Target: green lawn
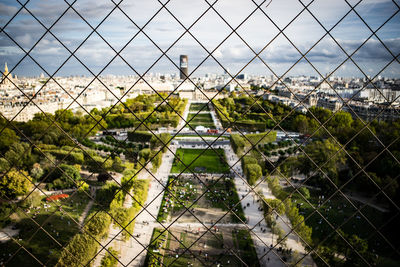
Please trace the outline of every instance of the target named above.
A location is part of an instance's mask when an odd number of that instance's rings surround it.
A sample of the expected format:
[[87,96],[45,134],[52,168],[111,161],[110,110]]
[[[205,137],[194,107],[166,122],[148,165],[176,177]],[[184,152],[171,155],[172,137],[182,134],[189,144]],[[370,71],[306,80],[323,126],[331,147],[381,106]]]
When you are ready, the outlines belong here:
[[[184,172],[207,173],[229,173],[229,167],[225,160],[225,155],[223,149],[214,149],[216,150],[208,149],[205,151],[201,149],[183,149],[179,148],[176,153],[176,157],[179,157],[184,164],[175,158],[172,166],[171,173],[181,173],[184,169]],[[198,159],[197,157],[201,154],[201,155]],[[204,151],[203,155],[201,153]],[[186,169],[185,165],[188,167]]]
[[233,222],[241,223],[241,220],[245,222],[246,220],[243,209],[241,205],[236,203],[240,202],[233,180],[229,178],[224,179],[226,180],[221,179],[216,184],[215,181],[210,181],[207,183],[207,187],[209,190],[206,194],[206,198],[213,204],[213,208],[219,208],[226,211],[232,207],[235,206],[231,211],[231,217]]
[[[342,230],[347,234],[351,235],[354,234],[364,239],[368,239],[368,243],[369,251],[375,250],[379,255],[386,256],[391,256],[386,254],[392,250],[387,243],[378,234],[374,234],[371,238],[371,234],[376,232],[372,226],[358,213],[340,228]],[[327,237],[333,230],[322,218],[316,211],[308,219],[308,216],[315,210],[297,193],[292,194],[292,201],[301,204],[299,211],[303,214],[306,219],[306,224],[312,228],[312,237],[314,242],[317,242]],[[319,208],[319,212],[335,227],[339,226],[354,214],[356,211],[342,195],[335,195],[329,203]],[[385,224],[385,220],[386,214],[383,213],[369,206],[366,206],[360,210],[364,216],[378,228]],[[322,194],[319,191],[310,190],[311,196],[309,200],[316,208],[318,205],[318,194]],[[333,241],[333,237],[338,235],[333,233],[324,243],[326,245]],[[381,229],[386,238],[391,239],[390,233]],[[356,201],[352,201],[359,207],[362,205]],[[287,188],[286,192],[293,191]]]
[[189,111],[192,112],[197,112],[201,110],[202,111],[210,111],[210,110],[207,103],[192,103],[190,106]]
[[215,127],[211,116],[210,113],[197,114],[196,116],[196,113],[189,113],[187,120],[192,127],[201,126],[199,125],[209,128],[213,128]]
[[[43,200],[37,215],[33,215],[34,209],[29,214],[25,214],[20,210],[12,216],[13,220],[20,232],[17,238],[22,246],[43,263],[41,264],[30,255],[24,249],[20,249],[18,253],[13,257],[11,261],[7,263],[7,266],[42,266],[42,264],[49,266],[54,266],[60,255],[62,246],[66,245],[69,241],[79,230],[78,226],[71,218],[60,212],[55,204],[47,203]],[[74,194],[70,199],[61,200],[58,204],[62,206],[63,211],[67,213],[77,222],[80,215],[88,202],[88,197],[83,193]],[[0,252],[1,250],[0,261],[7,261],[10,252],[12,256],[20,247],[12,240],[5,243],[0,243]],[[47,209],[42,206],[45,203],[49,205]],[[42,229],[38,226],[42,224]],[[8,256],[3,257],[3,253]]]
[[[154,228],[149,246],[148,252],[146,255],[144,266],[162,266],[161,261],[163,257],[164,256],[160,253],[160,249],[164,247],[164,243],[166,238],[167,238],[168,232],[159,228]],[[168,244],[169,246],[169,241]]]
[[255,266],[253,267],[259,266],[259,263],[255,247],[254,245],[250,234],[249,231],[241,229],[242,230],[234,231],[232,232],[232,236],[233,236],[236,242],[235,242],[237,247],[240,252],[240,256],[241,260],[250,266]]
[[[229,246],[230,249],[234,251],[247,266],[258,267],[259,264],[256,252],[251,236],[247,230],[241,229],[241,230],[229,232],[223,231],[225,233],[215,233],[218,238],[210,233],[204,235],[198,240],[196,240],[200,237],[189,232],[174,232],[174,235],[185,245],[179,244],[179,251],[171,250],[168,245],[173,241],[176,242],[170,235],[166,236],[162,236],[158,239],[165,240],[158,244],[164,244],[167,246],[161,245],[165,248],[164,255],[157,255],[159,259],[158,263],[162,261],[163,266],[182,266],[186,267],[190,264],[197,267],[204,266],[205,263],[211,266],[217,266],[218,262],[222,266],[245,266],[237,257],[227,250],[225,246]],[[158,264],[153,264],[158,260],[148,254],[148,259],[145,266],[161,266]],[[234,246],[225,244],[225,238],[229,240],[231,236]],[[153,234],[152,240],[156,238],[156,235],[159,235],[159,231],[157,228]],[[190,247],[191,253],[187,251],[182,253],[185,249],[184,247]],[[204,257],[207,252],[208,257]],[[200,249],[203,253],[199,253]],[[179,254],[179,258],[175,256]],[[202,245],[207,243],[207,246]]]

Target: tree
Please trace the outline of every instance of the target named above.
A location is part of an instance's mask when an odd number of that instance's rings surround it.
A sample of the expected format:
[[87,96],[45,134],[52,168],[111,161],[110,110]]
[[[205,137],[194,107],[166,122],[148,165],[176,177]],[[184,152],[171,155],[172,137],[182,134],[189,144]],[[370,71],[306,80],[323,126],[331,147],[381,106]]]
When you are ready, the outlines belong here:
[[245,171],[247,178],[248,181],[250,185],[254,185],[257,180],[262,177],[262,169],[260,165],[256,164],[247,164],[246,167]]
[[14,198],[18,196],[26,194],[31,188],[32,186],[32,177],[29,176],[27,172],[22,170],[18,171],[14,168],[4,175],[0,177],[0,195],[5,196],[8,198]]
[[278,214],[283,215],[285,212],[285,206],[283,202],[281,200],[277,199],[265,199],[265,201],[267,205],[265,205],[267,209],[267,212],[272,212],[272,210],[275,210]]
[[251,156],[245,155],[247,156],[242,157],[242,168],[245,169],[245,166],[249,164],[256,164],[258,163],[257,159]]
[[52,181],[54,187],[59,189],[75,187],[77,182],[82,179],[81,178],[78,168],[77,170],[73,165],[61,164],[57,167],[54,167],[52,171],[49,176],[49,181]]
[[352,129],[353,119],[350,113],[344,111],[340,111],[336,113],[335,114],[329,122],[328,125],[328,129],[340,142],[345,143],[349,138],[352,132]]
[[102,172],[98,174],[97,179],[100,182],[104,182],[108,180],[111,180],[112,179],[111,175],[106,172]]
[[328,125],[333,129],[338,130],[347,129],[351,128],[353,121],[353,119],[350,113],[343,111],[338,111],[332,118],[329,122]]
[[118,251],[112,248],[109,248],[106,254],[102,259],[100,265],[102,267],[112,267],[117,266],[118,262],[118,260],[117,260],[119,255]]
[[117,172],[122,173],[125,169],[125,167],[124,167],[120,158],[121,157],[115,157],[113,160],[112,169]]
[[9,148],[11,145],[12,144],[19,140],[19,138],[15,133],[14,131],[8,128],[6,128],[1,132],[0,137],[0,150],[3,151]]
[[306,146],[304,150],[308,157],[306,155],[299,157],[299,160],[302,164],[299,165],[299,171],[307,175],[309,175],[321,169],[330,178],[337,182],[338,172],[338,167],[346,162],[345,152],[341,150],[338,144],[334,140],[330,139],[327,139],[323,141],[317,141],[313,142]]
[[25,207],[30,208],[39,206],[43,198],[43,197],[38,191],[34,191],[23,201],[22,205]]
[[32,166],[35,161],[35,157],[33,156],[31,152],[31,148],[29,144],[21,142],[22,143],[13,143],[10,148],[5,154],[5,158],[6,158],[10,165],[17,167],[24,167],[22,166],[28,167]]
[[128,140],[132,142],[139,142],[143,143],[150,142],[151,138],[152,140],[153,135],[152,133],[144,131],[140,131],[136,130],[137,131],[128,132]]
[[165,152],[167,150],[167,146],[171,138],[171,135],[168,133],[162,133],[160,134],[156,135],[158,136],[153,135],[150,141],[151,145],[151,148],[154,149],[161,147],[163,148],[163,152]]
[[304,134],[309,133],[309,125],[307,117],[304,115],[299,115],[294,119],[293,124],[294,129]]
[[4,158],[0,158],[0,173],[6,172],[10,167],[9,162],[5,159]]
[[312,107],[308,109],[307,116],[310,118],[316,117],[320,124],[322,124],[326,122],[331,116],[332,112],[330,110],[320,107]]
[[32,168],[30,172],[32,177],[37,180],[38,179],[44,174],[44,172],[39,163],[35,163]]
[[310,197],[310,193],[308,189],[309,188],[307,188],[303,186],[304,187],[301,187],[297,190],[307,199],[311,198]]
[[296,251],[295,250],[292,256],[289,265],[295,267],[299,267],[303,266],[302,263],[303,263],[303,259],[300,254]]

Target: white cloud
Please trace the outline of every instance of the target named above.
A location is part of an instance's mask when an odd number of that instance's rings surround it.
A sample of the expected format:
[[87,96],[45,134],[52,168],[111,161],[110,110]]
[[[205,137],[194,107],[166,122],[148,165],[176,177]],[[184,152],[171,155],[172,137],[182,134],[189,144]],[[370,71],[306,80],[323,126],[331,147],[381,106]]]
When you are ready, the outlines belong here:
[[[225,38],[232,30],[211,9],[190,31],[210,52]],[[307,51],[325,32],[305,10],[284,32],[302,52]],[[276,28],[259,9],[251,18],[252,22],[243,24],[238,31],[257,53],[279,32]],[[167,11],[163,9],[144,30],[164,51],[174,42],[184,30]],[[118,10],[106,20],[106,24],[100,26],[99,31],[116,49],[121,48],[137,31],[136,27]],[[66,45],[76,48],[92,30],[72,11],[69,11],[54,27],[54,32]],[[30,48],[45,30],[26,13],[17,17],[5,30],[22,46]],[[214,51],[213,56],[225,64],[240,67],[247,63],[254,55],[238,37],[233,34],[226,43]],[[260,56],[269,64],[276,64],[277,68],[285,69],[301,57],[301,56],[281,34]],[[135,62],[136,66],[149,66],[161,52],[141,33],[123,53],[123,57]],[[256,7],[251,1],[235,0],[219,0],[214,7],[233,28],[240,24]],[[310,11],[328,28],[350,9],[344,1],[328,1],[318,0],[311,4]],[[296,0],[273,1],[268,8],[262,5],[262,9],[281,29],[302,10],[302,5]],[[208,6],[204,0],[189,1],[183,0],[173,0],[166,6],[187,28]],[[197,66],[207,55],[206,51],[187,33],[167,54],[176,61],[180,54],[188,54],[190,66]],[[333,65],[340,63],[345,55],[334,42],[325,38],[306,57],[314,63]],[[121,7],[139,27],[143,26],[161,6],[157,1],[136,1],[134,2],[122,2]],[[114,52],[99,38],[91,38],[78,51],[77,55],[83,58],[87,64],[98,64],[113,56]],[[74,7],[95,27],[114,5],[111,1],[101,5],[94,0],[78,1]],[[370,40],[354,57],[369,64],[390,59],[390,55],[377,40]],[[346,51],[354,50],[363,41],[353,23],[354,16],[345,23],[340,24],[340,36],[336,38]],[[48,22],[54,21],[67,5],[58,6],[47,2],[33,3],[28,6],[39,19]],[[390,6],[388,1],[370,0],[356,9],[372,21],[384,16]],[[400,51],[400,22],[397,20],[391,25],[381,29],[378,33],[383,35],[385,44],[397,55]],[[52,56],[68,54],[58,41],[45,37],[34,50],[34,53],[45,55],[50,60]],[[0,35],[0,50],[7,61],[16,60],[8,55],[16,53],[15,45],[5,35]],[[16,7],[0,4],[0,12],[13,12]],[[170,72],[176,71],[171,64],[165,64],[165,68],[159,71]],[[204,65],[209,67],[216,63],[210,59]]]

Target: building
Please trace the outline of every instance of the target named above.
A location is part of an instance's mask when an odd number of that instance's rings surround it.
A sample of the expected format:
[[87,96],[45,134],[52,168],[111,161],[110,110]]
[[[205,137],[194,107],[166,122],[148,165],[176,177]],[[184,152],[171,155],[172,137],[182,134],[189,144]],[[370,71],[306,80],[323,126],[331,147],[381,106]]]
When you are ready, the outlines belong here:
[[188,56],[186,55],[180,55],[180,79],[184,80],[185,79],[188,77]]
[[9,73],[7,63],[5,63],[5,67],[2,77],[2,79],[0,83],[1,85],[5,85],[7,86],[11,84],[12,79],[12,75],[10,74]]

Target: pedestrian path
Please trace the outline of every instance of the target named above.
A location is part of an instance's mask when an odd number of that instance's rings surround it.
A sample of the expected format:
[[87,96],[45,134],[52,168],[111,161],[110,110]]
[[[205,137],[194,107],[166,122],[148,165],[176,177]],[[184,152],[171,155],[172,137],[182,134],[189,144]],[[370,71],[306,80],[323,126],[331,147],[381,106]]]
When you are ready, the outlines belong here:
[[223,127],[220,121],[213,105],[211,104],[209,104],[210,112],[212,118],[215,126],[217,130],[223,130]]
[[156,220],[163,195],[164,187],[167,183],[169,174],[176,150],[176,146],[170,146],[170,150],[163,154],[162,163],[154,177],[150,182],[147,200],[144,205],[144,207],[139,213],[135,220],[135,228],[132,236],[128,241],[121,244],[121,252],[119,260],[124,266],[141,266],[144,262],[147,253],[146,249],[150,242],[154,227],[161,226]]
[[187,121],[188,116],[190,112],[190,106],[192,102],[189,100],[186,106],[182,116],[183,119],[181,119],[178,125],[177,129],[181,129],[185,127],[189,127],[185,125]]
[[83,223],[87,216],[94,203],[94,200],[93,199],[89,201],[84,210],[79,218],[78,222],[81,228],[82,227],[85,225]]
[[[275,237],[267,226],[264,217],[263,211],[259,209],[261,207],[257,201],[258,197],[252,190],[249,194],[250,188],[244,180],[243,172],[239,161],[238,163],[238,158],[230,146],[228,147],[224,147],[225,152],[229,166],[232,166],[236,173],[234,180],[237,191],[247,220],[246,224],[249,229],[251,229],[252,238],[256,248],[257,253],[261,266],[287,266],[287,264],[283,262],[282,257],[277,251],[276,249],[268,252],[270,246],[276,245],[276,234]],[[303,254],[306,253],[303,246],[291,233],[286,243],[288,248]],[[311,266],[315,264],[309,254],[303,262],[303,265]],[[290,230],[290,227],[282,221],[279,221],[279,224],[285,224],[284,230],[287,234]]]

